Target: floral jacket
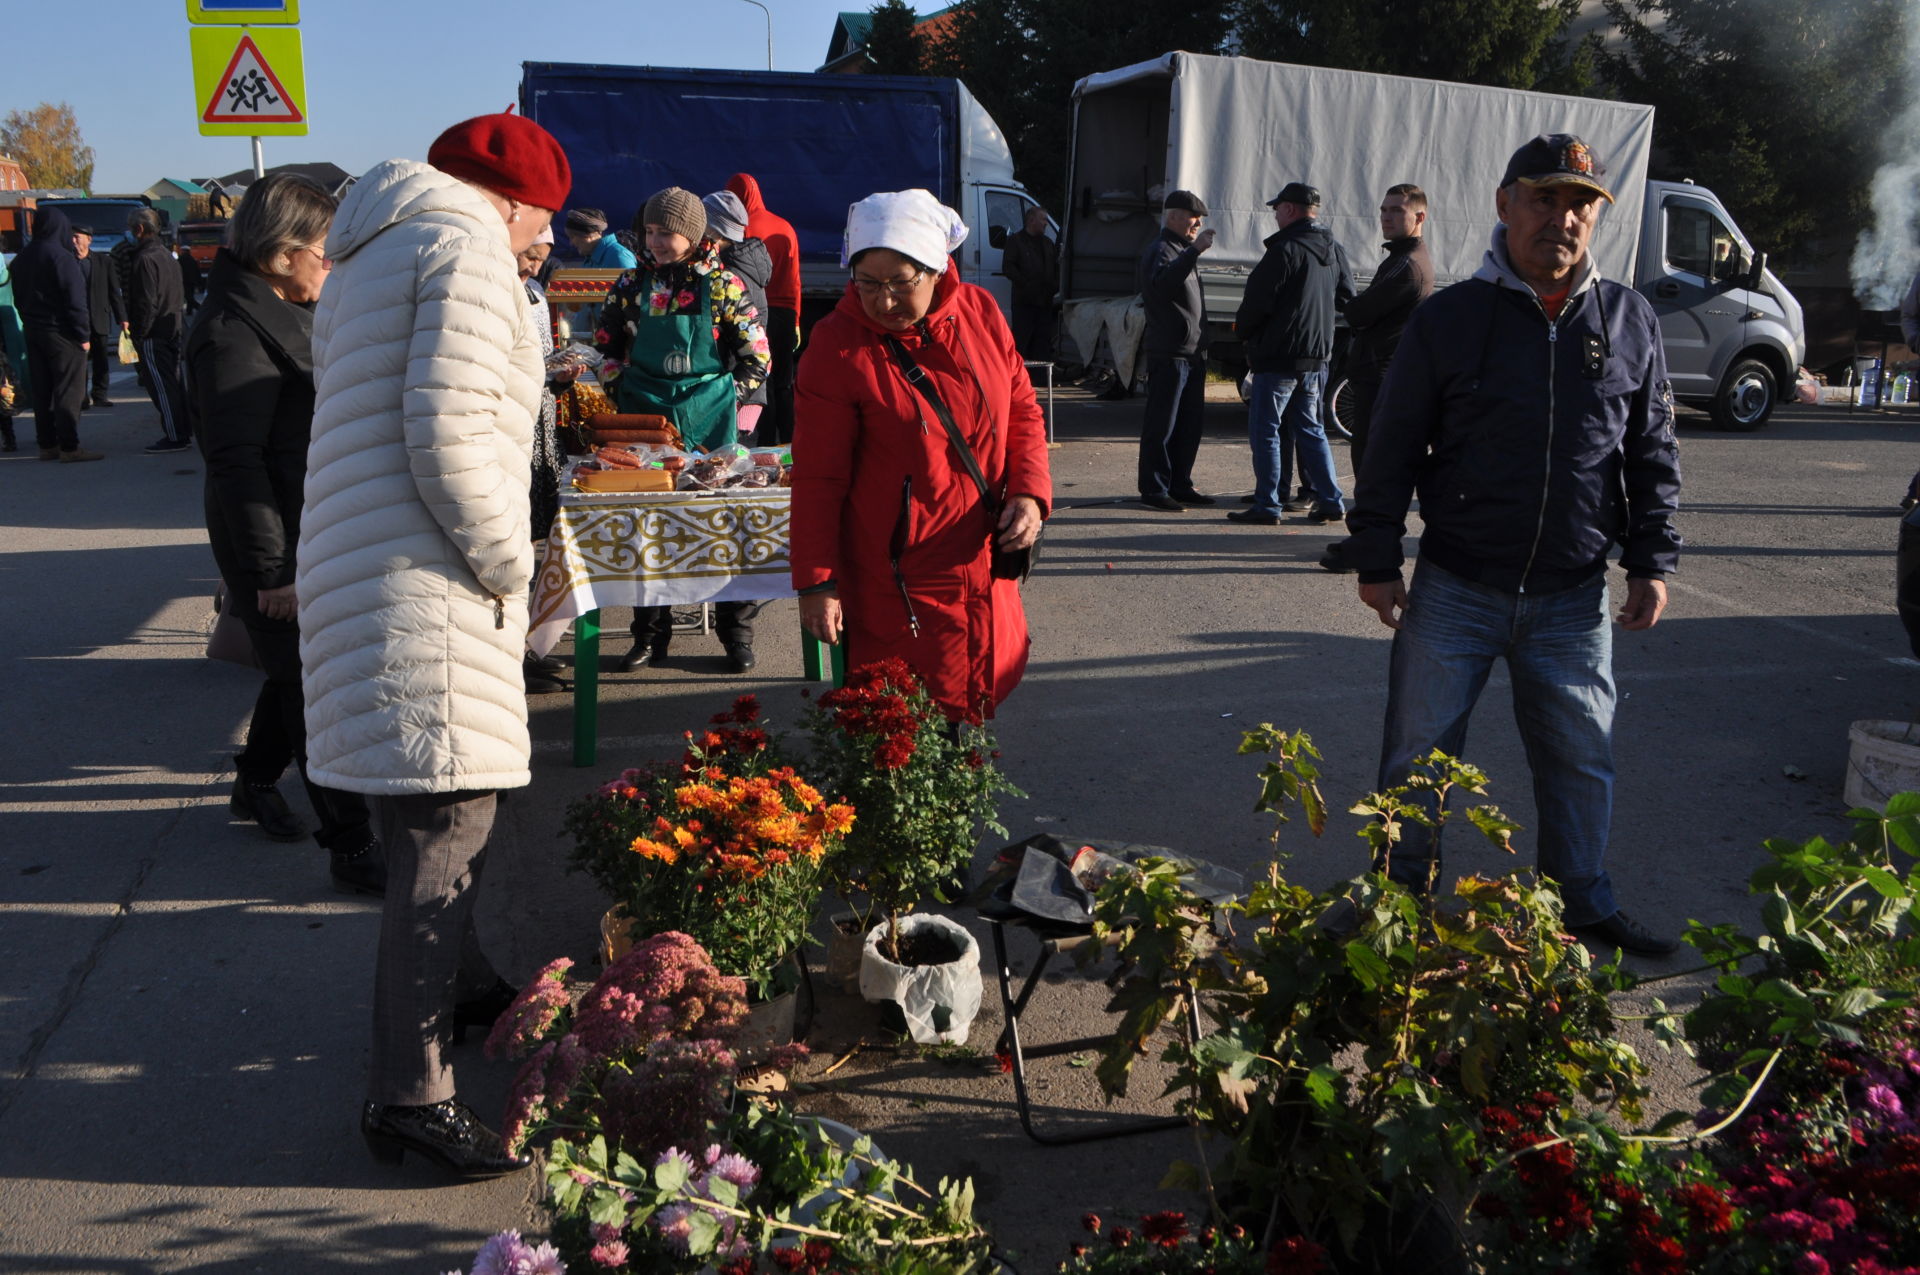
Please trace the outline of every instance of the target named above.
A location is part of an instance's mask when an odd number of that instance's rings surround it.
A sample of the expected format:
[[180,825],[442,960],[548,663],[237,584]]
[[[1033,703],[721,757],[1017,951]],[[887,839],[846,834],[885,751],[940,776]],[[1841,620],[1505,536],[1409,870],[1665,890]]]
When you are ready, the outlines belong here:
[[749,300],[742,280],[721,264],[711,241],[703,241],[688,260],[662,268],[643,250],[639,268],[621,275],[615,282],[600,313],[595,339],[596,346],[607,358],[599,377],[604,384],[613,380],[623,365],[636,319],[690,313],[697,300],[696,278],[706,276],[710,283],[710,306],[715,340],[735,379],[737,401],[744,401],[766,380],[772,364],[763,320]]

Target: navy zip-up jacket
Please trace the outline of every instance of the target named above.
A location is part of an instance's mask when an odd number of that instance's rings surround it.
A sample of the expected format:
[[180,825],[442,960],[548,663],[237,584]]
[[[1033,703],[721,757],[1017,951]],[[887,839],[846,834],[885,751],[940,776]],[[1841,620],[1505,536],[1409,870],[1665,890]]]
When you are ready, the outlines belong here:
[[72,242],[73,228],[65,213],[57,207],[35,208],[32,240],[11,264],[16,306],[27,331],[56,332],[76,342],[87,343],[92,332],[86,274]]
[[1478,274],[1433,296],[1410,316],[1381,392],[1348,526],[1346,557],[1364,584],[1398,579],[1409,503],[1417,490],[1423,522],[1420,556],[1455,575],[1513,593],[1547,593],[1585,584],[1603,572],[1614,543],[1629,577],[1660,578],[1676,569],[1681,540],[1673,521],[1681,483],[1670,390],[1656,315],[1638,292],[1599,277],[1588,259],[1556,322],[1511,267],[1500,228]]
[[1347,256],[1329,229],[1310,218],[1301,218],[1264,240],[1265,254],[1249,276],[1235,322],[1236,334],[1242,339],[1250,370],[1259,374],[1326,370],[1332,354],[1337,313],[1355,298],[1355,287]]

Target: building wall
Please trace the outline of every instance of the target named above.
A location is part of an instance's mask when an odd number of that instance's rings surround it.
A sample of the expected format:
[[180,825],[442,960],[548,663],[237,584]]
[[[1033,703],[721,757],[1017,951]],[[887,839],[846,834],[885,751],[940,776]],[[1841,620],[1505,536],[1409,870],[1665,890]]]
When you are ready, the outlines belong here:
[[0,190],[23,190],[29,188],[29,183],[22,167],[14,160],[0,157]]

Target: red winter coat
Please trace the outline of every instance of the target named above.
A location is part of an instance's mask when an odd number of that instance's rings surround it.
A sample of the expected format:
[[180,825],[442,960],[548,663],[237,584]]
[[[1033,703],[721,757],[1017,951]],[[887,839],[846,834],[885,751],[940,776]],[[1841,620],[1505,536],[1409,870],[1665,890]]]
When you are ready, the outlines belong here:
[[790,310],[797,314],[800,308],[801,280],[797,235],[791,223],[766,209],[756,178],[746,173],[738,173],[728,180],[726,188],[740,197],[748,213],[747,231],[749,236],[762,239],[766,244],[772,263],[772,276],[765,289],[769,307]]
[[[792,580],[798,590],[833,580],[843,607],[849,667],[897,656],[908,662],[952,719],[992,711],[1016,686],[1026,666],[1029,640],[1017,582],[991,578],[990,516],[938,418],[903,376],[850,286],[832,313],[817,324],[798,368],[792,499]],[[990,292],[959,280],[951,265],[938,282],[927,320],[900,338],[936,385],[996,495],[1030,496],[1049,514],[1051,483],[1043,417],[1010,331]],[[901,570],[920,628],[914,635],[890,562],[890,545],[910,476],[911,505]]]

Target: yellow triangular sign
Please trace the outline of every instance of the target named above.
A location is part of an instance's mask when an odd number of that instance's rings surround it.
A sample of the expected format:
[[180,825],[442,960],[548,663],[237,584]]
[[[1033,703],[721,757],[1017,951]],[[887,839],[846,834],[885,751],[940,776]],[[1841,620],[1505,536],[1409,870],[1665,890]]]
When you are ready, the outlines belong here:
[[305,118],[250,36],[243,35],[202,114],[202,122],[213,124],[301,123]]

